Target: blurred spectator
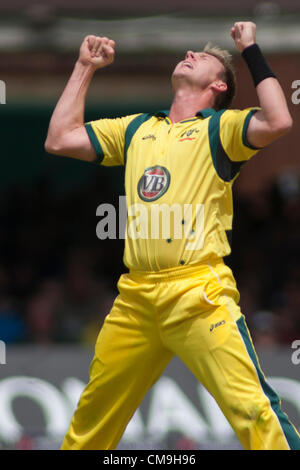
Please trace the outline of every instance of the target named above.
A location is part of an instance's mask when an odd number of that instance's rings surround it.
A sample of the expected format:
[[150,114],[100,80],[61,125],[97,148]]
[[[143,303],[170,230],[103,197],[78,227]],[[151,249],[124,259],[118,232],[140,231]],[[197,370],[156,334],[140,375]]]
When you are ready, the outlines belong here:
[[26,340],[26,324],[23,319],[19,314],[6,299],[2,297],[0,300],[0,339],[7,344],[21,342]]
[[276,315],[272,312],[268,311],[256,311],[250,318],[248,322],[249,329],[253,330],[252,331],[252,339],[256,346],[269,347],[277,346],[279,337],[278,323]]
[[20,342],[26,340],[26,324],[16,307],[15,303],[12,298],[8,295],[9,279],[3,268],[0,268],[0,340],[4,341],[6,344]]
[[240,302],[239,304],[243,313],[248,318],[260,308],[260,290],[261,286],[260,279],[259,275],[254,271],[254,272],[250,269],[245,272],[241,271],[238,280],[238,287],[240,294]]
[[298,273],[294,271],[291,275],[289,279],[285,281],[280,291],[274,296],[273,301],[276,312],[278,316],[278,335],[280,343],[291,344],[296,339],[300,338],[300,280],[299,271]]
[[27,318],[29,334],[29,340],[36,343],[45,344],[54,341],[55,339],[56,320],[55,313],[56,309],[62,295],[62,291],[60,283],[54,280],[47,280],[42,283],[38,290],[29,300],[27,306]]
[[56,339],[59,341],[68,341],[72,342],[85,341],[89,341],[88,337],[96,335],[91,333],[91,329],[99,332],[105,316],[109,312],[104,304],[106,300],[106,284],[96,280],[94,273],[94,260],[93,253],[86,248],[74,248],[69,253],[64,274],[63,295],[60,303],[56,311]]
[[86,325],[83,328],[80,339],[82,343],[85,343],[89,345],[94,345],[96,341],[98,335],[103,323],[105,317],[110,311],[112,307],[115,297],[111,291],[108,288],[107,291],[103,291],[101,296],[99,297],[99,301],[98,308],[94,311]]

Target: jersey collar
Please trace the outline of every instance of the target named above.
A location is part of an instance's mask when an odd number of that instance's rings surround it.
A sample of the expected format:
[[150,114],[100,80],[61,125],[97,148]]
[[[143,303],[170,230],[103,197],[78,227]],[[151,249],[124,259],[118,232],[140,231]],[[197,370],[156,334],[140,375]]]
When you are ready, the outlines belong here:
[[[217,111],[212,108],[206,108],[197,112],[196,114],[197,118],[198,116],[202,116],[204,119],[209,117],[215,114]],[[169,110],[160,110],[159,112],[158,110],[155,114],[156,117],[162,117],[164,118],[169,116]]]
[[160,110],[156,112],[153,114],[157,117],[164,117],[162,118],[168,117],[169,113],[169,110]]
[[196,113],[196,116],[202,116],[204,119],[209,117],[213,115],[217,112],[215,109],[211,108],[205,108]]

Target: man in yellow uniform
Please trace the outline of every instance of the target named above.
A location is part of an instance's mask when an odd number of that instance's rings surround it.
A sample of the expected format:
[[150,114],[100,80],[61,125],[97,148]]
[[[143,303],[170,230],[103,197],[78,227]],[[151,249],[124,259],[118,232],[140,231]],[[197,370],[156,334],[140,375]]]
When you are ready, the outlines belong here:
[[243,110],[229,110],[235,91],[235,78],[229,54],[225,51],[209,46],[202,52],[188,51],[171,75],[174,97],[170,110],[149,114],[138,114],[116,119],[102,119],[85,124],[83,120],[85,96],[95,70],[113,62],[115,42],[107,38],[88,36],[84,41],[73,73],[53,113],[45,146],[48,152],[95,162],[105,165],[126,165],[125,180],[128,215],[124,260],[129,272],[121,276],[118,285],[119,293],[99,335],[90,369],[90,380],[82,394],[61,449],[115,449],[129,421],[149,389],[159,377],[173,356],[177,355],[214,397],[245,449],[300,449],[300,437],[286,415],[282,412],[278,396],[267,383],[259,365],[244,318],[238,305],[239,295],[231,270],[224,264],[223,258],[230,253],[230,233],[232,225],[232,185],[243,163],[258,151],[288,131],[292,122],[282,90],[255,41],[255,24],[248,22],[235,23],[231,31],[232,38],[247,63],[256,87],[260,107]]

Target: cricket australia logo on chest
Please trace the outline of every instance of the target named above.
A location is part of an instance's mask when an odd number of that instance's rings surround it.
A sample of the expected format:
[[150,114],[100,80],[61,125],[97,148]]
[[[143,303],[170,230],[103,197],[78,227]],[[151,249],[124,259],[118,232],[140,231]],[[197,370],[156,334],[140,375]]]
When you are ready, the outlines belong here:
[[170,174],[168,170],[164,167],[158,166],[159,165],[144,169],[144,173],[139,180],[137,188],[139,196],[143,201],[150,202],[156,200],[162,196],[168,190],[170,183]]

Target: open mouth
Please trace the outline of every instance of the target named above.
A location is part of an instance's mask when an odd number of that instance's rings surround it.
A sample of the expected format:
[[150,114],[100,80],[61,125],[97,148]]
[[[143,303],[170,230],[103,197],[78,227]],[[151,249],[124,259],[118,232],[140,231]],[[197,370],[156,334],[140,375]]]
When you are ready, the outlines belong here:
[[184,61],[182,64],[182,65],[192,69],[193,67],[191,63],[187,61]]

